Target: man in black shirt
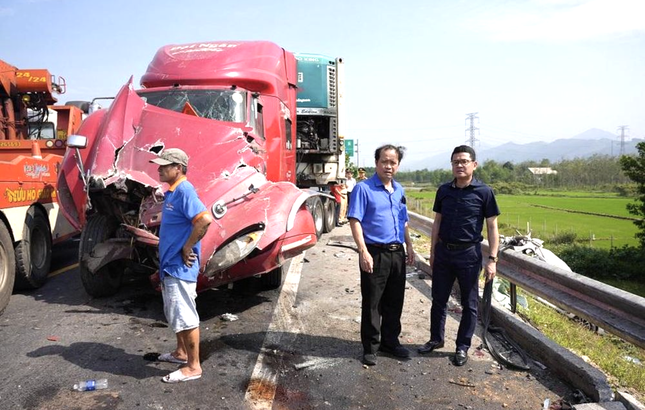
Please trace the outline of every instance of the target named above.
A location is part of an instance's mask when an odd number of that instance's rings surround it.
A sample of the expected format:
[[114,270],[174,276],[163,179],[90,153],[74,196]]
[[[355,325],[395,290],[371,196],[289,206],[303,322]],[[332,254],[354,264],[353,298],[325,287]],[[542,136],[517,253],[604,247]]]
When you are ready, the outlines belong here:
[[468,359],[468,354],[477,319],[478,291],[478,280],[482,265],[481,247],[483,222],[486,221],[490,252],[485,268],[487,281],[495,277],[499,238],[497,218],[500,213],[492,189],[474,178],[473,173],[477,166],[475,151],[471,147],[463,145],[455,148],[450,159],[454,180],[439,187],[433,209],[435,216],[432,230],[430,262],[433,274],[430,340],[417,350],[421,353],[427,353],[444,346],[444,333],[447,305],[454,281],[458,281],[461,293],[462,314],[456,341],[456,352],[452,363],[458,366],[464,365]]

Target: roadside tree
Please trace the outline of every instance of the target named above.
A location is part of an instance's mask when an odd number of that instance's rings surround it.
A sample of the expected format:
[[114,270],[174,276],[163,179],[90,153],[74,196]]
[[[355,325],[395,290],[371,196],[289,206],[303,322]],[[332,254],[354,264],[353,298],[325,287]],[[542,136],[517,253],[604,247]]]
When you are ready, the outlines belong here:
[[641,218],[633,222],[639,229],[635,236],[640,241],[641,247],[645,249],[645,142],[641,142],[637,144],[638,156],[621,156],[620,161],[623,171],[630,179],[636,183],[637,187],[637,195],[636,202],[627,205],[627,208],[630,213]]

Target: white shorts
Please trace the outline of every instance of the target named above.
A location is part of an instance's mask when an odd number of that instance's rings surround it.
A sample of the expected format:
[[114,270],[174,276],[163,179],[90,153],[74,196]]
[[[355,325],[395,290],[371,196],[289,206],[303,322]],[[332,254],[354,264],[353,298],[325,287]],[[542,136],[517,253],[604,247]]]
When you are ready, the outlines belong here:
[[195,300],[197,296],[196,289],[196,283],[183,281],[169,275],[165,275],[162,284],[162,294],[164,306],[164,312],[168,323],[175,333],[199,327],[199,317],[196,308],[196,304]]

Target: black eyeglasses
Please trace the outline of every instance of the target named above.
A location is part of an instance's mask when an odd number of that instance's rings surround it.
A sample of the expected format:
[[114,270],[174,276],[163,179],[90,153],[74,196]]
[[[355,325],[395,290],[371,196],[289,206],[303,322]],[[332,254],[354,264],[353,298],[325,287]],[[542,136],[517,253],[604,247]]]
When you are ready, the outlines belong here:
[[460,165],[465,166],[469,164],[474,161],[467,159],[463,159],[461,160],[455,160],[451,161],[451,165],[453,166],[457,166]]

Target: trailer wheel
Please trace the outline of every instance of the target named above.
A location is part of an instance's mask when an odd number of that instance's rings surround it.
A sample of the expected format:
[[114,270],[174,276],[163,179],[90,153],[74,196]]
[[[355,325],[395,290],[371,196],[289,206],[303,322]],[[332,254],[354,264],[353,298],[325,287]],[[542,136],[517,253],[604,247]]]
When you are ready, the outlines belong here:
[[108,264],[94,273],[90,272],[82,260],[83,255],[92,251],[96,245],[112,237],[118,227],[117,222],[113,219],[101,214],[95,214],[88,219],[87,224],[83,230],[81,235],[79,247],[79,266],[81,281],[87,293],[94,297],[101,297],[114,295],[120,287],[123,271],[118,263],[114,263]]
[[276,289],[281,286],[282,281],[283,271],[282,266],[281,266],[261,276],[261,286],[265,289]]
[[309,210],[313,217],[315,226],[316,236],[319,240],[323,232],[324,228],[324,211],[323,204],[319,196],[308,198],[307,203]]
[[335,219],[335,208],[336,204],[335,200],[327,198],[324,201],[324,232],[327,233],[331,232],[334,228],[337,221]]
[[0,315],[4,311],[8,304],[13,290],[15,278],[15,258],[13,245],[11,237],[3,221],[0,220]]
[[17,243],[15,248],[16,272],[15,288],[20,289],[36,289],[43,285],[47,279],[51,264],[52,252],[52,240],[50,228],[45,214],[39,208],[31,207],[27,213],[23,234],[23,239]]

